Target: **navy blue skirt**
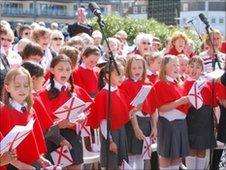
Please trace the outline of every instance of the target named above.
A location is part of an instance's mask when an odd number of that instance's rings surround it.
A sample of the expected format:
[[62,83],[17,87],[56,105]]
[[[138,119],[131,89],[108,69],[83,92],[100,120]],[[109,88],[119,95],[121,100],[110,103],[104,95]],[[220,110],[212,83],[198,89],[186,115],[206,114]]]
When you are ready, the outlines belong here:
[[179,120],[170,121],[163,117],[159,116],[157,126],[157,150],[158,154],[164,157],[171,159],[177,159],[181,157],[185,157],[189,155],[189,146],[187,130],[187,124],[185,119]]
[[224,107],[220,105],[220,110],[221,112],[219,124],[218,131],[217,139],[221,142],[224,143],[226,143],[226,108],[224,108]]
[[[126,130],[128,145],[128,153],[135,154],[141,154],[142,152],[143,144],[143,140],[140,140],[136,138],[131,122],[126,125]],[[151,132],[151,128],[150,117],[141,117],[137,116],[137,119],[139,127],[143,133],[146,137],[150,136]]]
[[107,151],[108,153],[108,168],[111,169],[118,169],[118,168],[122,163],[123,159],[124,160],[128,162],[128,158],[127,145],[126,135],[125,128],[123,127],[118,130],[114,131],[111,130],[110,133],[114,142],[116,143],[118,151],[117,154],[114,153],[108,150],[107,145],[107,141],[102,135],[101,133],[100,137],[101,135],[101,142],[100,159],[101,167],[106,167],[107,161]]
[[188,130],[189,142],[190,148],[195,149],[202,149],[202,150],[206,149],[210,149],[216,147],[216,140],[214,134],[214,129],[213,110],[211,106],[203,106],[199,109],[198,110],[193,107],[189,108],[187,118]]

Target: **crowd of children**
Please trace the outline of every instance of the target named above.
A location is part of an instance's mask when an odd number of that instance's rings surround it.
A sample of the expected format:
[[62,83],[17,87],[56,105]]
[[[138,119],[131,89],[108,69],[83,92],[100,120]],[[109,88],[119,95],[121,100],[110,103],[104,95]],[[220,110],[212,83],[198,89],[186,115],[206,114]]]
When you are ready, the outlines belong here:
[[[108,39],[109,44],[116,62],[109,65],[110,54],[106,44],[102,44],[102,34],[97,29],[91,36],[82,32],[66,41],[61,31],[57,29],[50,29],[37,24],[21,26],[17,43],[10,25],[5,21],[0,22],[0,43],[1,47],[0,54],[1,77],[0,118],[0,138],[3,139],[15,125],[25,126],[29,122],[34,120],[33,130],[16,148],[0,154],[0,169],[38,169],[51,167],[54,163],[51,153],[61,146],[66,146],[70,151],[72,162],[66,169],[80,169],[84,161],[83,147],[91,147],[83,145],[80,126],[88,126],[92,131],[97,128],[100,132],[100,168],[120,169],[125,161],[134,169],[144,169],[143,147],[147,137],[153,142],[157,142],[159,169],[179,169],[184,163],[188,169],[205,169],[209,166],[206,158],[207,150],[217,148],[217,140],[226,145],[226,87],[217,80],[209,80],[210,74],[215,68],[224,69],[226,65],[226,48],[220,32],[215,29],[210,30],[210,37],[206,36],[204,42],[207,48],[203,48],[200,53],[194,49],[194,44],[184,32],[176,31],[167,41],[167,45],[163,46],[159,38],[147,33],[138,33],[134,41],[135,49],[129,46],[127,40],[127,33],[121,30]],[[57,110],[73,97],[75,97],[86,103],[91,102],[83,115],[72,122],[69,118],[60,119],[56,114]],[[135,105],[131,104],[144,85],[150,87],[151,89],[142,103]],[[107,125],[110,119],[110,131],[107,135]],[[216,67],[214,68],[212,63],[217,57]],[[193,104],[201,101],[200,108]],[[109,92],[111,97],[111,103],[109,103]],[[73,104],[67,110],[73,109]],[[194,95],[191,90],[195,90]]]

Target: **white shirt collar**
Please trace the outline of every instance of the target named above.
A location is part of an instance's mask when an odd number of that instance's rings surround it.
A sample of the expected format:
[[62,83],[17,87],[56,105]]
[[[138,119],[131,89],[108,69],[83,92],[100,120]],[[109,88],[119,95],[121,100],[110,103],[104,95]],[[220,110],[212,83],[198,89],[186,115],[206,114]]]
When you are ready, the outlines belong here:
[[[118,87],[116,86],[111,86],[111,92],[112,92],[118,89]],[[104,87],[105,90],[108,90],[109,86],[109,84],[107,82],[106,85]]]
[[[54,87],[58,89],[60,91],[62,90],[60,89],[64,86],[66,86],[67,89],[67,84],[65,84],[63,85],[59,83],[59,82],[54,79]],[[50,81],[49,83],[46,87],[47,90],[50,90],[51,86],[51,85]]]
[[85,68],[83,69],[87,69],[86,65],[82,62],[80,65],[80,67]]
[[22,105],[14,100],[10,98],[9,101],[10,105],[15,109],[20,112],[21,112],[21,108],[25,106],[26,107],[27,107],[27,103],[25,101],[23,105]]
[[175,80],[171,77],[167,75],[166,76],[166,80],[170,82],[175,82]]
[[138,82],[139,80],[140,79],[131,78],[134,82]]
[[153,72],[149,69],[147,69],[147,75],[152,76],[150,75],[155,75],[157,74]]

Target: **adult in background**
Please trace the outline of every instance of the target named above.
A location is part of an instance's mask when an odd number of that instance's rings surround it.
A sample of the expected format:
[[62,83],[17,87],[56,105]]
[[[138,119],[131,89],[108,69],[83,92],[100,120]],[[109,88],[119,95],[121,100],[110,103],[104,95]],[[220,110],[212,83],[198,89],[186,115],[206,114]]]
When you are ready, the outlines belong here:
[[87,12],[86,12],[84,7],[80,7],[79,9],[78,7],[76,14],[75,12],[76,18],[76,22],[74,24],[70,25],[68,25],[68,32],[70,36],[71,37],[72,37],[80,33],[86,33],[90,35],[91,37],[93,30],[92,26],[87,23],[86,16]]

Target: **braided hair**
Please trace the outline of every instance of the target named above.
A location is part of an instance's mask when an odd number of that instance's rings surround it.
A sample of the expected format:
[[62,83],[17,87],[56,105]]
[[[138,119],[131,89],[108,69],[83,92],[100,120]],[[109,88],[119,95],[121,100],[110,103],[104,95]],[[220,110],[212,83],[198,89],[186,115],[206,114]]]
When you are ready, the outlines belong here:
[[[48,91],[48,97],[50,100],[58,97],[59,96],[60,92],[55,86],[54,80],[54,76],[51,72],[50,74],[50,89]],[[63,62],[69,62],[71,66],[71,63],[72,65],[70,58],[68,57],[64,54],[61,54],[59,55],[53,59],[51,63],[50,68],[54,68],[58,63]],[[68,80],[70,84],[70,90],[68,90],[68,96],[71,97],[71,96],[74,91],[74,85],[72,75],[71,73],[69,80]]]

